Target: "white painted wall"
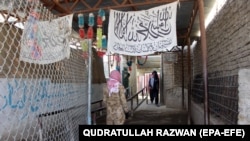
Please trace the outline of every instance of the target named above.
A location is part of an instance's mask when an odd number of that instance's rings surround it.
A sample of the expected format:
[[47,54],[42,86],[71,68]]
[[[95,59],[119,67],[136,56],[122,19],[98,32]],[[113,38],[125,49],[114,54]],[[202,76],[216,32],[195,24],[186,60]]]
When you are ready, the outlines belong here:
[[239,85],[238,89],[239,93],[238,112],[239,110],[238,119],[238,124],[250,124],[250,69],[240,69],[239,72],[239,78],[238,76]]

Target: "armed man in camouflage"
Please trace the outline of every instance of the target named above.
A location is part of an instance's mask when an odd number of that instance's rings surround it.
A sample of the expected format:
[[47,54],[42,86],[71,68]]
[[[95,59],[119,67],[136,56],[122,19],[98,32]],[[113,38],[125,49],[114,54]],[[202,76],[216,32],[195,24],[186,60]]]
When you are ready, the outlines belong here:
[[121,76],[119,71],[115,70],[114,70],[110,72],[110,77],[107,82],[107,85],[104,86],[103,93],[103,102],[106,107],[107,111],[106,122],[107,125],[120,125],[124,124],[129,112],[126,99],[125,96],[125,89],[123,85],[121,83]]

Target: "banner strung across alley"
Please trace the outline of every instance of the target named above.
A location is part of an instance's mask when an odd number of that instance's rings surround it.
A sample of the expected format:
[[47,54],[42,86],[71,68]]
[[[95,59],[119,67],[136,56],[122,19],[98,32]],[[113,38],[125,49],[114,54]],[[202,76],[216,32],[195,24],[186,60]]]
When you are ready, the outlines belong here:
[[24,30],[22,36],[21,43],[20,60],[31,63],[42,64],[47,64],[56,62],[61,60],[65,58],[69,58],[70,54],[69,39],[70,34],[71,36],[72,28],[72,22],[73,14],[57,18],[50,21],[40,21],[39,18],[40,16],[38,12],[32,11],[34,12],[31,12],[26,23],[25,22]]
[[176,25],[177,1],[172,3],[168,4],[149,9],[148,10],[123,12],[115,10],[110,10],[109,24],[108,31],[108,48],[107,53],[115,53],[133,56],[139,56],[152,54],[156,52],[164,52],[171,49],[172,47],[177,46]]

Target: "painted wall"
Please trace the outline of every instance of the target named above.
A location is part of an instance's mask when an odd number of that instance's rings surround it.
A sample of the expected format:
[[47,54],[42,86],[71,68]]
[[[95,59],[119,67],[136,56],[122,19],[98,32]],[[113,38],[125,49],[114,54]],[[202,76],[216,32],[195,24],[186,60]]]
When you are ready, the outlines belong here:
[[[0,127],[0,139],[6,139],[9,134],[13,137],[16,132],[22,133],[24,131],[28,132],[27,134],[22,134],[22,136],[31,136],[32,134],[39,135],[39,129],[45,131],[49,131],[52,129],[47,127],[62,125],[65,127],[71,125],[70,130],[77,127],[72,123],[72,119],[81,117],[82,121],[80,123],[85,124],[87,123],[86,116],[83,111],[87,108],[87,95],[83,94],[86,88],[86,85],[79,83],[63,83],[59,84],[53,83],[48,79],[9,79],[1,78],[0,81],[0,120],[1,118]],[[82,112],[75,112],[69,115],[64,113],[70,113],[76,111],[83,108]],[[26,127],[31,127],[35,129],[29,132],[28,133],[29,129]],[[63,131],[58,131],[56,134]],[[84,120],[84,114],[85,116],[85,123]],[[20,136],[15,138],[21,138]]]

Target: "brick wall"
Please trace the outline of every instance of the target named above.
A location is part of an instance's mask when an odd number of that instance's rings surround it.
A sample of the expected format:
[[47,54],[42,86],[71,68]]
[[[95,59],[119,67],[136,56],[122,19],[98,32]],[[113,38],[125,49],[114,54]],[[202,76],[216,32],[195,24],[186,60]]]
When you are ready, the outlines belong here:
[[[236,109],[228,105],[228,103],[231,105],[237,101],[245,98],[245,95],[241,95],[237,90],[238,85],[243,85],[239,83],[238,76],[239,70],[246,68],[250,69],[250,18],[249,14],[250,10],[250,1],[248,0],[234,1],[236,0],[229,0],[215,18],[213,22],[209,25],[206,31],[207,43],[207,48],[208,62],[207,66],[208,74],[208,84],[209,98],[218,96],[220,98],[216,100],[215,99],[216,105],[210,103],[210,109],[214,110],[219,108],[218,104],[226,108],[220,109],[218,116],[224,120],[225,124],[237,124],[237,116],[227,117],[223,116],[225,109],[235,110],[234,115],[241,111],[238,110],[238,104]],[[193,51],[193,90],[192,94],[196,95],[197,100],[199,96],[202,97],[203,92],[195,91],[201,87],[203,81],[197,82],[200,78],[202,81],[202,65],[200,45],[199,46],[200,40],[198,44]],[[229,88],[231,88],[235,91],[234,96],[228,97],[231,91],[225,91]],[[227,102],[222,103],[223,99]],[[213,83],[215,80],[217,84]],[[250,77],[249,75],[244,77]]]
[[[208,72],[212,72],[219,71],[223,72],[224,76],[230,75],[234,75],[238,73],[239,68],[243,68],[250,67],[249,58],[250,60],[250,18],[249,14],[250,10],[250,1],[246,0],[242,0],[240,1],[228,1],[228,4],[225,5],[219,14],[216,16],[214,21],[208,26],[206,34],[207,39],[208,63]],[[199,44],[194,51],[194,73],[197,74],[203,73],[201,71],[202,65],[200,57],[201,53]]]

